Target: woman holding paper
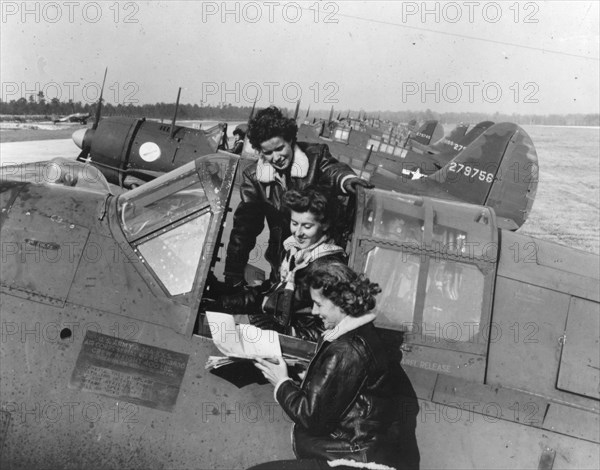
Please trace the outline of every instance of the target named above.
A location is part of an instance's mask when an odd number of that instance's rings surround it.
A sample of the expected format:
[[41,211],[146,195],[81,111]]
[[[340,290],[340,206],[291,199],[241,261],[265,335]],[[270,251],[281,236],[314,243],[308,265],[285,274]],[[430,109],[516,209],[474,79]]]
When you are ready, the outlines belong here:
[[[400,371],[398,363],[391,360],[373,325],[375,315],[369,311],[375,307],[375,295],[382,290],[363,275],[358,275],[342,263],[329,263],[313,271],[307,280],[314,303],[313,314],[323,320],[326,330],[319,341],[316,352],[300,385],[290,379],[285,362],[281,358],[277,365],[258,359],[256,366],[275,387],[274,396],[286,413],[294,421],[293,438],[294,452],[299,460],[271,462],[252,468],[264,470],[279,468],[283,469],[338,468],[393,468],[407,468],[407,462],[403,462],[402,443],[410,437],[402,434],[402,408],[400,400]],[[418,467],[418,461],[412,460],[410,468]]]
[[213,308],[221,307],[225,311],[248,314],[251,323],[264,329],[268,329],[310,340],[317,341],[323,329],[322,321],[311,314],[312,302],[308,289],[301,282],[310,272],[318,267],[335,261],[345,262],[346,257],[343,249],[334,243],[331,230],[335,227],[335,198],[329,196],[324,188],[307,187],[301,190],[290,190],[283,194],[283,205],[290,211],[290,226],[291,236],[284,241],[284,250],[276,283],[267,281],[258,287],[250,287],[237,294],[222,296],[219,305]]

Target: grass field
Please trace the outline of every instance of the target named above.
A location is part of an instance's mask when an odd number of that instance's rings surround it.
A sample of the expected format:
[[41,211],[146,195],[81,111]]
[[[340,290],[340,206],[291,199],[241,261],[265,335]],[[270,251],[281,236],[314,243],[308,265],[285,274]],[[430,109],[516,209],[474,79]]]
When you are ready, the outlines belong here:
[[[540,169],[537,195],[529,219],[518,232],[600,255],[600,128],[590,128],[547,126],[523,126],[532,139],[537,151]],[[63,124],[51,129],[44,128],[34,129],[29,128],[11,129],[0,125],[0,142],[7,142],[70,138],[73,131],[84,126]],[[447,132],[454,126],[446,126]]]

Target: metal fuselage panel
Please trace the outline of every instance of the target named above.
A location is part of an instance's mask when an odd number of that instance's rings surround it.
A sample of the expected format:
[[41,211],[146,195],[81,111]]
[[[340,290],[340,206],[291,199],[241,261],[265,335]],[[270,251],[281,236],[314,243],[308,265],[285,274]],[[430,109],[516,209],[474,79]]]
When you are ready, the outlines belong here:
[[[197,337],[190,338],[177,334],[170,329],[96,309],[67,304],[61,308],[35,303],[24,303],[20,298],[2,294],[2,362],[0,388],[2,410],[10,414],[11,418],[0,461],[3,468],[21,469],[44,468],[138,468],[143,469],[182,468],[245,468],[269,458],[293,458],[289,438],[290,423],[274,400],[271,386],[253,384],[241,389],[203,369],[209,355],[217,353],[212,341]],[[95,331],[110,336],[166,349],[189,356],[174,410],[168,412],[73,387],[72,377],[87,331]],[[60,338],[67,329],[71,331],[71,337]]]
[[115,118],[100,121],[97,128],[93,133],[92,141],[90,151],[90,158],[93,163],[97,164],[109,182],[113,184],[120,184],[122,179],[121,171],[125,169],[128,163],[130,148],[130,142],[139,126],[143,120],[128,118]]
[[[500,418],[499,400],[484,400],[472,394],[466,399],[455,398],[451,401],[444,403],[419,400],[419,414],[417,418],[417,440],[419,445],[421,458],[420,469],[512,469],[516,470],[529,469],[597,469],[599,464],[598,451],[598,444]],[[532,409],[529,402],[515,404],[513,400],[510,412],[523,419],[532,417]],[[541,465],[541,460],[546,459],[549,454],[553,460],[549,465]],[[488,414],[482,414],[481,410],[486,410]]]
[[[549,402],[559,402],[565,405],[589,410],[596,414],[596,424],[600,395],[597,386],[599,379],[598,371],[600,351],[598,333],[598,319],[600,315],[598,286],[599,280],[597,271],[588,268],[594,265],[588,262],[593,255],[513,233],[503,232],[501,247],[502,256],[498,268],[493,320],[498,331],[496,341],[490,341],[490,357],[487,376],[487,382],[530,392],[543,397]],[[573,390],[561,390],[557,383],[560,373],[564,374],[572,367],[578,368],[580,380],[591,382],[589,387],[573,385]],[[581,365],[564,363],[564,350],[575,344],[584,344],[587,352],[579,359]],[[573,323],[574,319],[587,319],[587,331],[578,331]],[[586,370],[595,374],[585,375]]]
[[467,379],[416,367],[404,365],[419,400],[416,432],[421,454],[421,468],[447,468],[450,461],[452,468],[532,468],[591,469],[600,467],[599,362],[600,358],[599,337],[600,324],[598,258],[593,255],[501,230],[492,315],[488,325],[488,349],[484,381]]
[[[211,147],[203,131],[177,126],[171,139],[171,125],[147,120],[139,128],[133,139],[129,156],[128,163],[132,169],[140,168],[145,169],[151,168],[155,172],[168,172],[202,156],[212,153],[216,150]],[[160,150],[160,156],[155,160],[149,162],[140,151],[140,147],[148,143],[155,143]]]
[[155,177],[179,167],[201,156],[213,153],[216,149],[216,145],[212,146],[204,131],[178,126],[172,132],[171,125],[152,120],[117,117],[102,120],[91,134],[90,158],[101,169],[110,183],[121,184],[126,176],[144,176],[143,180],[147,180],[149,174]]
[[[535,449],[549,448],[556,452],[554,468],[597,468],[600,464],[599,363],[600,359],[599,330],[600,309],[599,304],[597,258],[593,255],[503,230],[502,234],[489,345],[486,383],[501,390],[495,403],[503,401],[502,410],[526,425],[539,430]],[[597,263],[590,262],[590,257],[595,258]]]
[[[6,211],[1,229],[2,239],[2,290],[25,298],[47,303],[60,305],[65,302],[78,265],[84,253],[90,231],[97,230],[94,215],[98,214],[105,196],[94,192],[82,192],[58,185],[50,185],[24,184]],[[52,191],[53,197],[49,197],[48,190]]]

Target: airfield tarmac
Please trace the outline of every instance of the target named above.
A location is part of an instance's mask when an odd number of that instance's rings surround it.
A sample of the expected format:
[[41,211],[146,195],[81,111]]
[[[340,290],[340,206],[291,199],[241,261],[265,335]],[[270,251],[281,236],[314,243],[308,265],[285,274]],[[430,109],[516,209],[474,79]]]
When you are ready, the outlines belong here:
[[[600,254],[600,127],[523,126],[532,139],[537,151],[540,169],[537,193],[531,214],[519,233],[554,242],[589,252]],[[41,129],[22,129],[16,130],[0,129],[0,161],[2,165],[37,162],[59,157],[75,159],[80,151],[69,137],[72,132],[83,126],[56,126],[55,135],[63,138],[48,140],[46,135],[53,130]],[[264,231],[253,255],[255,264],[262,269],[269,269],[261,254],[266,239]],[[231,202],[234,208],[240,199],[235,190]],[[453,125],[445,125],[445,131],[451,130]],[[231,132],[236,123],[229,126]],[[223,239],[228,240],[228,232]],[[43,139],[33,140],[38,136]]]
[[49,160],[58,157],[71,158],[75,159],[81,150],[73,142],[71,138],[65,139],[38,140],[11,142],[2,142],[0,145],[0,161],[2,166],[37,162]]

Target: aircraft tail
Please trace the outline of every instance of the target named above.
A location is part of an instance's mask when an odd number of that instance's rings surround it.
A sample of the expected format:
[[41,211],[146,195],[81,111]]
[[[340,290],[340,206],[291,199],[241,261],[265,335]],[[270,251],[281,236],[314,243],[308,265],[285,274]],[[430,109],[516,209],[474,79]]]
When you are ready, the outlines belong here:
[[410,134],[409,141],[414,141],[424,145],[428,145],[432,142],[435,142],[443,137],[443,129],[441,125],[435,119],[430,121],[426,121],[417,131]]
[[478,137],[490,127],[495,123],[491,121],[483,121],[476,125],[463,136],[461,140],[457,141],[461,146],[465,147],[469,145]]
[[452,148],[461,141],[466,134],[469,125],[462,123],[456,126],[451,132],[448,136],[444,137],[433,144],[428,151],[428,153],[433,154],[444,152],[450,148]]
[[515,230],[523,224],[529,215],[536,193],[538,177],[538,158],[533,144],[527,133],[518,125],[511,123],[498,123],[489,128],[440,170],[428,177],[438,183],[446,193],[466,202],[491,207],[495,210],[500,227]]
[[442,168],[451,159],[457,155],[480,136],[486,130],[494,124],[492,121],[485,121],[479,123],[460,138],[454,139],[453,140],[452,135],[447,138],[442,139],[439,143],[440,148],[436,146],[439,144],[434,145],[431,149],[438,148],[441,150],[436,153],[428,152],[434,155],[433,160],[433,164],[438,168]]

